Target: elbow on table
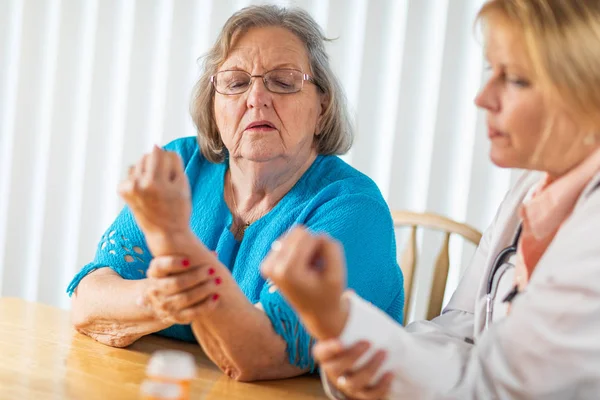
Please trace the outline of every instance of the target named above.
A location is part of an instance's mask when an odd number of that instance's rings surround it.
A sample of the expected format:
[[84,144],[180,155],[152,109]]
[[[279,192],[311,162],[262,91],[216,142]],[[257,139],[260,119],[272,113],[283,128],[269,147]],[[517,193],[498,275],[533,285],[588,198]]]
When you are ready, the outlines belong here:
[[73,326],[76,331],[93,339],[101,343],[112,347],[121,348],[129,346],[136,341],[140,337],[124,334],[119,327],[112,324],[107,324],[94,318],[91,314],[86,312],[82,307],[78,307],[77,302],[73,300],[71,312],[71,321]]
[[265,360],[260,360],[260,357],[253,357],[249,358],[245,357],[243,359],[231,360],[223,360],[217,364],[222,372],[232,379],[239,382],[252,382],[265,380],[282,379],[301,375],[309,371],[308,368],[304,369],[298,368],[287,363],[287,359],[282,363],[274,363],[273,359]]
[[219,369],[226,375],[232,379],[239,382],[252,382],[264,379],[264,366],[255,365],[257,364],[251,360],[222,360],[222,362],[218,363]]
[[237,366],[235,367],[228,365],[224,366],[220,366],[220,369],[228,376],[234,380],[240,382],[251,382],[259,380],[259,378],[256,373],[254,368],[241,368]]
[[107,345],[111,347],[120,348],[124,348],[129,346],[139,339],[139,337],[135,337],[116,335],[110,335],[100,334],[92,332],[86,331],[84,334],[101,343]]

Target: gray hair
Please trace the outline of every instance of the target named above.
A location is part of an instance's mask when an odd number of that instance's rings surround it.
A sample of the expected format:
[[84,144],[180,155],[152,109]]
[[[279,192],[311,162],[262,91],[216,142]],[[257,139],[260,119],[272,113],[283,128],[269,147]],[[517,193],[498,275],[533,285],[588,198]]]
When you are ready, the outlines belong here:
[[191,115],[198,132],[198,142],[204,156],[211,162],[219,163],[225,160],[226,152],[214,116],[214,92],[210,79],[218,70],[230,52],[233,39],[255,27],[282,27],[295,34],[306,46],[312,75],[315,84],[328,101],[320,126],[319,134],[314,139],[317,153],[322,155],[345,154],[351,147],[353,140],[353,130],[349,116],[345,97],[341,85],[332,71],[325,48],[325,42],[330,41],[315,20],[304,10],[297,8],[286,8],[274,5],[248,6],[235,13],[227,20],[214,45],[202,59],[202,73],[194,88],[191,106]]

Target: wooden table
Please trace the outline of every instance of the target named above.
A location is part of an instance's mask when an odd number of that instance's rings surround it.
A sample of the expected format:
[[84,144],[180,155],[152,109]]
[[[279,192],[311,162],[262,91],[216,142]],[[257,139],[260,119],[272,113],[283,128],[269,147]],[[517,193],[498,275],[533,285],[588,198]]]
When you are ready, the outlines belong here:
[[238,383],[225,376],[203,353],[198,346],[153,336],[143,338],[126,349],[111,348],[78,333],[71,326],[68,312],[52,307],[11,298],[0,298],[0,399],[20,400],[31,399],[64,399],[101,400],[135,399],[139,397],[139,387],[145,376],[145,367],[152,351],[168,348],[183,350],[195,355],[198,368],[197,378],[192,383],[192,399],[236,399],[243,400],[262,399],[326,399],[317,377],[308,376],[285,380],[254,383]]

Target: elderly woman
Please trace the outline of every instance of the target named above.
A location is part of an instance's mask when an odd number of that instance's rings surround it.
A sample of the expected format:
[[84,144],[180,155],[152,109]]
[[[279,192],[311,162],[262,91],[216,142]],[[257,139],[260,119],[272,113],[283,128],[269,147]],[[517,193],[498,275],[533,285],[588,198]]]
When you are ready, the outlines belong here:
[[[483,23],[491,75],[475,102],[487,112],[488,134],[491,141],[491,160],[500,167],[529,169],[504,200],[494,222],[482,239],[471,265],[442,315],[431,321],[416,322],[404,328],[352,293],[342,297],[344,269],[341,249],[327,239],[315,238],[300,229],[291,232],[265,261],[264,273],[272,278],[307,322],[320,321],[322,301],[337,303],[339,325],[307,325],[320,341],[314,350],[324,376],[344,394],[354,399],[379,399],[388,394],[390,399],[598,399],[600,391],[600,118],[600,4],[599,0],[490,0],[483,7],[478,16]],[[313,267],[313,259],[321,259],[319,270]]]
[[[286,378],[314,369],[310,351],[313,341],[278,291],[261,277],[259,267],[274,241],[296,224],[306,225],[311,231],[335,238],[345,247],[351,288],[383,309],[393,320],[402,321],[403,300],[402,276],[395,258],[395,239],[389,210],[375,184],[334,155],[346,152],[352,142],[342,91],[330,69],[320,28],[306,12],[271,6],[256,6],[241,10],[229,19],[204,61],[204,69],[196,89],[192,111],[199,137],[175,140],[163,149],[156,148],[129,171],[129,177],[119,188],[128,205],[103,235],[94,260],[80,271],[68,289],[73,298],[72,313],[76,330],[110,346],[126,346],[151,332],[200,344],[206,353],[227,375],[239,380]],[[323,303],[324,315],[332,305]]]

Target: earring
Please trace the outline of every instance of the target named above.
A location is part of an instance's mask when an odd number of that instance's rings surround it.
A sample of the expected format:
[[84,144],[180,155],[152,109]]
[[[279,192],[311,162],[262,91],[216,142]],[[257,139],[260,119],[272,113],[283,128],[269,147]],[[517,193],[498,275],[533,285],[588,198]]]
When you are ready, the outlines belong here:
[[597,135],[593,132],[586,135],[583,140],[584,145],[589,146],[595,145],[597,140]]

